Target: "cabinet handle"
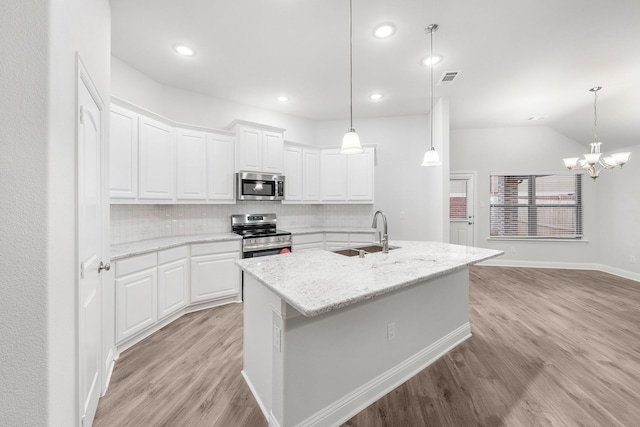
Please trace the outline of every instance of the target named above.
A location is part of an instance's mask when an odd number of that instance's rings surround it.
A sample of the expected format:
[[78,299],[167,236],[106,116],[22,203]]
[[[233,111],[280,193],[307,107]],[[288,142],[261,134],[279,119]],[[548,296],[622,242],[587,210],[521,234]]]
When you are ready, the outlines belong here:
[[105,264],[101,261],[99,266],[98,269],[98,273],[101,273],[102,270],[109,271],[111,267],[109,263]]

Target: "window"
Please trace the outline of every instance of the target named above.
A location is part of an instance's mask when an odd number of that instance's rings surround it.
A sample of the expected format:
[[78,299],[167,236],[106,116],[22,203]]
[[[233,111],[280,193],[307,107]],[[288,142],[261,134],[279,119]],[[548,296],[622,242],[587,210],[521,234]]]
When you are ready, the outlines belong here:
[[467,180],[453,179],[450,182],[450,221],[467,221]]
[[582,175],[521,175],[491,174],[490,179],[490,237],[529,239],[553,238],[564,239],[581,239],[583,234],[582,225]]

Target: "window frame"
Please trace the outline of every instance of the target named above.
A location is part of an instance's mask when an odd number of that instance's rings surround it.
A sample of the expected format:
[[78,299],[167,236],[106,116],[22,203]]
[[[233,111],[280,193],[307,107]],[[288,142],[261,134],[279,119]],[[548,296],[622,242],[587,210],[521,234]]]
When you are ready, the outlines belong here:
[[[491,172],[489,175],[489,194],[490,198],[489,207],[489,239],[491,240],[560,241],[568,242],[575,241],[585,241],[584,226],[583,185],[582,174],[572,174],[552,172],[503,173]],[[549,176],[570,176],[575,178],[575,203],[569,204],[544,204],[536,203],[536,178],[546,177]],[[557,207],[571,208],[575,209],[576,220],[574,229],[575,233],[566,236],[560,235],[538,235],[538,210],[541,208],[552,208]],[[491,181],[494,177],[510,177],[527,179],[527,204],[517,204],[491,203]],[[493,228],[493,208],[527,208],[527,235],[508,235],[492,234]]]

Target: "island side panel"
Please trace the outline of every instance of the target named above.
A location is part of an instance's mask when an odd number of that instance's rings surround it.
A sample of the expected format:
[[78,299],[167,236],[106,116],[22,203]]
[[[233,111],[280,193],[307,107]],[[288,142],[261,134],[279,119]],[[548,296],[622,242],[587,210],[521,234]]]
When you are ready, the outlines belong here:
[[247,273],[244,277],[243,329],[244,337],[243,360],[243,369],[242,373],[264,415],[268,419],[272,404],[272,348],[273,344],[272,327],[272,315],[273,307],[278,307],[282,304],[280,298]]
[[[281,330],[281,350],[273,352],[273,404],[270,425],[289,426],[334,425],[346,420],[423,369],[470,336],[470,327],[468,321],[468,268],[315,317],[304,317],[287,304],[281,318],[274,316],[273,321]],[[395,337],[389,341],[388,333],[389,324],[394,324]]]

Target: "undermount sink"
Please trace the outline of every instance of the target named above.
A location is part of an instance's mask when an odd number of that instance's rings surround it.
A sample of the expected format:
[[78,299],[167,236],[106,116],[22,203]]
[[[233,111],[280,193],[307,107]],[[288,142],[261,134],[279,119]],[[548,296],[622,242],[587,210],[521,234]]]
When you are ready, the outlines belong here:
[[[364,251],[364,254],[382,252],[382,245],[370,245],[366,246],[363,246],[352,248],[343,249],[331,251],[333,252],[342,255],[350,257],[359,256],[360,250]],[[397,249],[399,247],[389,246],[389,250]]]

